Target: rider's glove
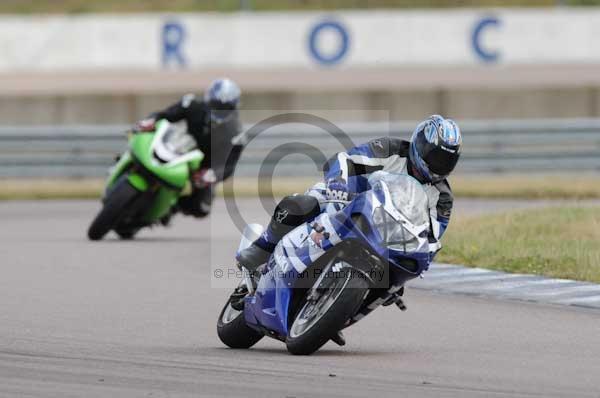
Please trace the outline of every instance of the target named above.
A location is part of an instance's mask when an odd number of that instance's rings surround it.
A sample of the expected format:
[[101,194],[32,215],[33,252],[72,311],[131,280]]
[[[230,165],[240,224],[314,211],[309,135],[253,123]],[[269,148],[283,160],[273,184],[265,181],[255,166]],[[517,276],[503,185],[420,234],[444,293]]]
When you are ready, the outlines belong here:
[[134,131],[143,132],[151,132],[155,130],[155,124],[156,122],[154,118],[146,118],[148,119],[143,119],[139,121],[135,124]]
[[344,179],[340,177],[336,177],[328,180],[326,184],[326,196],[325,194],[327,200],[334,200],[347,201],[351,200],[353,195],[349,190],[348,184]]
[[215,173],[213,169],[209,168],[204,168],[196,171],[192,173],[191,180],[194,188],[204,188],[213,184],[217,183],[217,178]]
[[[441,243],[438,241],[434,241],[436,242],[430,242],[429,245],[429,263],[433,262],[436,255],[441,249],[442,247]],[[429,267],[428,265],[427,270]]]

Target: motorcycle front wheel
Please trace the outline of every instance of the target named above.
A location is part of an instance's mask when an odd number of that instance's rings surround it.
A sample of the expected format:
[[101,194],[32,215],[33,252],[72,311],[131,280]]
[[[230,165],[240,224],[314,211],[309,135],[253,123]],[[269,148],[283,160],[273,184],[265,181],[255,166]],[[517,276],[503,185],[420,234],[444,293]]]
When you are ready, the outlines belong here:
[[309,355],[316,351],[334,336],[359,309],[369,288],[369,283],[366,279],[359,277],[352,277],[352,272],[346,272],[344,276],[323,278],[307,292],[303,305],[297,313],[289,330],[286,345],[289,352],[296,355]]
[[110,230],[114,228],[127,210],[128,205],[130,205],[133,200],[139,196],[140,192],[130,184],[127,178],[122,178],[117,181],[116,186],[110,192],[104,201],[103,207],[92,222],[88,230],[88,238],[93,241],[102,239]]

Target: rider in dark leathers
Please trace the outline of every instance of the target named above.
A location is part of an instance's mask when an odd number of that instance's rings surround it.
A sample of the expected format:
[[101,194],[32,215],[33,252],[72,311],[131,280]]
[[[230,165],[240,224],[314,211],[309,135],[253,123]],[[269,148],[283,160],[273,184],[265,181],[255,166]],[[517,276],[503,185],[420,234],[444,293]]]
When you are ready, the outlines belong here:
[[204,217],[210,213],[212,201],[214,196],[214,184],[228,178],[233,172],[246,142],[242,129],[238,110],[241,92],[236,83],[229,79],[216,79],[208,88],[203,98],[199,98],[192,94],[184,95],[181,100],[163,110],[153,113],[148,118],[138,122],[137,129],[144,131],[154,131],[154,122],[164,118],[170,122],[186,121],[188,133],[194,137],[198,147],[204,154],[204,158],[201,169],[192,174],[191,178],[192,188],[192,193],[181,197],[178,203],[178,207],[183,213],[199,217]]

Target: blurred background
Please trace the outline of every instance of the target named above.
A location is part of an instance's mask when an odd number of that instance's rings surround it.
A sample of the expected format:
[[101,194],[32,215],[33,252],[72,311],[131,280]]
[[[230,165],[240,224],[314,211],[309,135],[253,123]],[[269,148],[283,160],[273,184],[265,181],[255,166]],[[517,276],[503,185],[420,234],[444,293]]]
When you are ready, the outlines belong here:
[[[249,125],[281,111],[313,111],[343,127],[359,140],[390,134],[409,135],[415,122],[435,112],[458,120],[465,131],[465,152],[458,174],[589,173],[600,168],[598,132],[600,111],[600,46],[599,9],[592,0],[472,1],[314,0],[276,1],[265,0],[163,1],[4,0],[0,5],[0,175],[5,178],[100,178],[125,143],[122,132],[135,121],[171,103],[190,91],[199,94],[215,77],[228,76],[239,82],[243,90],[244,121]],[[248,149],[240,173],[250,176],[264,158],[264,151]],[[296,159],[305,166],[288,168],[281,173],[314,176],[310,159]],[[319,146],[332,154],[337,149],[324,142]],[[257,143],[264,148],[278,142]]]
[[[524,214],[508,215],[489,221],[458,221],[442,260],[538,273],[551,262],[557,268],[553,275],[600,280],[598,241],[600,232],[597,208],[579,211],[583,203],[572,200],[600,199],[600,9],[600,0],[474,0],[470,1],[362,0],[212,0],[3,0],[0,9],[0,199],[97,198],[102,190],[102,180],[116,155],[126,148],[125,130],[137,120],[176,101],[189,91],[198,94],[215,78],[225,76],[235,79],[243,89],[242,115],[246,128],[268,117],[287,111],[315,114],[340,126],[355,143],[390,134],[408,138],[417,121],[435,113],[456,119],[464,131],[464,152],[452,183],[458,198],[558,199],[571,202],[559,211],[536,213],[530,221],[535,230],[521,230],[519,235],[511,235]],[[271,150],[289,142],[308,142],[327,157],[342,149],[333,137],[314,127],[299,123],[275,127],[248,146],[236,172],[243,194],[256,194],[258,170]],[[320,177],[318,166],[301,151],[278,162],[272,186],[278,194],[300,191]],[[569,227],[552,234],[557,244],[535,244],[527,240],[536,231],[549,230],[559,215]],[[471,245],[487,230],[500,232],[487,236],[488,247]],[[563,257],[548,251],[549,246],[574,250]],[[458,232],[471,229],[477,233],[471,237]],[[510,246],[513,258],[505,258],[506,245]],[[497,208],[513,208],[511,201]],[[538,201],[525,206],[538,207]]]

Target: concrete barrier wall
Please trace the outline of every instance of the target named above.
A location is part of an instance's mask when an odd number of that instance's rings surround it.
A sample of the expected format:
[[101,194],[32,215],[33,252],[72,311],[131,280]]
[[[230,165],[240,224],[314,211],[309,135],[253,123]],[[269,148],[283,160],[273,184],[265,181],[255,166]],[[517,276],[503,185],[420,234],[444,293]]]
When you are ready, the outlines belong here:
[[597,44],[600,38],[600,9],[559,9],[525,10],[370,11],[322,13],[279,13],[99,15],[89,16],[15,17],[0,17],[0,71],[32,71],[114,69],[138,69],[155,70],[163,68],[308,68],[321,66],[382,68],[408,66],[551,64],[600,64],[600,48]]
[[[573,88],[569,89],[491,90],[372,92],[347,93],[343,92],[303,93],[248,93],[243,96],[243,117],[246,122],[259,122],[261,114],[268,115],[277,109],[290,110],[320,109],[326,112],[324,116],[334,121],[377,121],[382,111],[386,111],[392,120],[417,120],[434,113],[448,115],[460,120],[465,119],[563,118],[570,117],[600,117],[600,89]],[[130,123],[177,100],[182,93],[171,94],[112,96],[108,95],[46,96],[40,97],[36,96],[0,98],[0,125],[44,125],[109,124]],[[338,110],[351,112],[343,112],[344,117],[340,120]]]
[[172,14],[28,17],[0,16],[0,124],[43,124],[130,123],[192,91],[200,93],[212,79],[224,75],[234,78],[243,88],[243,106],[248,109],[332,109],[353,110],[353,121],[373,121],[379,109],[388,111],[394,121],[418,119],[432,113],[448,114],[458,119],[507,118],[591,117],[600,116],[600,25],[600,9],[561,9],[539,10],[387,11],[329,13]]

